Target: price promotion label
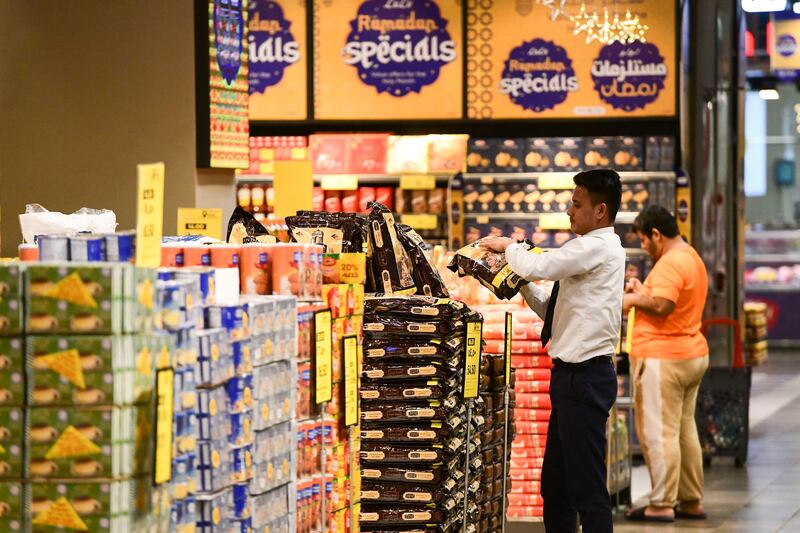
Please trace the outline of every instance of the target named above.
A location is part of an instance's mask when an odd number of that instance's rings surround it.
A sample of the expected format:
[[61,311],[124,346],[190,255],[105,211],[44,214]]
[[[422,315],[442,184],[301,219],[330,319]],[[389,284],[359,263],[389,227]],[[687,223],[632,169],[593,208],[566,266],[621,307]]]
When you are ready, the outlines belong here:
[[482,321],[471,321],[467,323],[466,340],[466,350],[464,376],[463,399],[477,398],[479,391],[482,338]]
[[315,357],[314,361],[315,371],[315,398],[316,404],[321,404],[332,400],[332,323],[330,310],[326,310],[315,312],[314,319],[315,349]]
[[169,368],[157,371],[156,390],[157,401],[156,412],[155,443],[154,474],[154,484],[159,485],[171,480],[172,474],[172,455],[174,396],[174,370]]
[[504,350],[505,384],[510,386],[511,374],[511,365],[512,343],[512,338],[513,334],[512,327],[512,314],[509,312],[505,312],[505,341]]
[[343,337],[343,364],[344,392],[345,420],[345,427],[356,425],[358,421],[358,343],[356,335],[352,335]]
[[163,226],[163,216],[165,169],[165,163],[137,164],[137,223],[136,246],[136,266],[158,268],[161,263],[161,245]]

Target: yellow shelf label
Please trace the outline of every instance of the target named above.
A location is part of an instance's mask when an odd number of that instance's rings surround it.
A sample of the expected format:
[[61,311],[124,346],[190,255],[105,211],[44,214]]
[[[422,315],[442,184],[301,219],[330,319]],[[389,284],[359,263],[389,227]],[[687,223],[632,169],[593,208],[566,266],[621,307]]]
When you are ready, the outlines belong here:
[[173,426],[174,396],[174,370],[168,368],[157,371],[157,389],[155,458],[154,469],[154,483],[158,485],[170,481],[172,477]]
[[635,311],[635,307],[631,307],[628,313],[626,329],[625,349],[625,353],[630,354],[632,349],[632,344],[636,312]]
[[505,316],[505,384],[510,386],[511,374],[511,365],[512,343],[512,338],[513,334],[512,327],[512,314],[506,311]]
[[476,398],[479,392],[481,347],[482,341],[482,322],[476,321],[467,323],[465,364],[463,398],[466,399]]
[[481,176],[480,180],[481,184],[488,185],[490,185],[494,183],[494,177],[492,176]]
[[539,218],[539,226],[541,230],[569,230],[571,226],[569,216],[565,213],[542,213]]
[[479,224],[489,224],[490,222],[490,217],[487,215],[481,215],[476,218],[476,222]]
[[178,236],[193,235],[201,235],[220,240],[222,239],[222,209],[218,208],[211,208],[207,209],[199,208],[178,208],[177,221],[178,219]]
[[349,427],[358,423],[358,405],[359,401],[358,396],[358,341],[356,335],[343,337],[343,356],[344,390],[345,426]]
[[436,180],[435,176],[425,175],[400,175],[400,188],[406,190],[431,190],[436,188]]
[[161,244],[163,228],[163,216],[165,167],[164,163],[137,164],[137,224],[136,247],[136,265],[142,267],[158,268],[161,263]]
[[321,178],[321,188],[324,190],[358,190],[358,179],[356,175],[323,175]]
[[319,404],[332,400],[332,331],[331,310],[324,310],[316,312],[314,317],[315,333],[315,402]]
[[401,222],[416,230],[434,230],[438,228],[438,216],[430,214],[403,214],[401,217]]
[[557,190],[574,189],[573,174],[569,173],[564,174],[560,173],[555,173],[551,175],[545,174],[540,175],[538,179],[538,188],[541,190]]

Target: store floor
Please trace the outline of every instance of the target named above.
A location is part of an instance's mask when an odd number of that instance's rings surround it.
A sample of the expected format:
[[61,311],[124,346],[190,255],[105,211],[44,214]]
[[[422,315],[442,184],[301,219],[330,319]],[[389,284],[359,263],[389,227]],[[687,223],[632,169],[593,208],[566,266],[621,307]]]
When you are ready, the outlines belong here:
[[[747,463],[743,468],[736,468],[730,460],[715,460],[705,473],[706,495],[704,502],[710,519],[702,522],[678,521],[672,524],[656,525],[626,522],[620,515],[614,531],[641,533],[679,531],[726,533],[740,532],[745,533],[800,532],[800,351],[780,351],[771,349],[767,364],[754,368],[750,412],[750,446]],[[640,505],[645,503],[641,498],[649,488],[649,480],[645,467],[636,467],[632,486],[634,499]]]

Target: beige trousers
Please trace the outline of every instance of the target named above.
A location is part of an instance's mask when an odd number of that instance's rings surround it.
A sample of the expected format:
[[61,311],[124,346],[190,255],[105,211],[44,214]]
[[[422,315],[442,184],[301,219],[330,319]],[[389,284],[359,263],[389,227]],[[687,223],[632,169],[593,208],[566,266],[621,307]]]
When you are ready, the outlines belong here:
[[695,420],[695,410],[699,385],[709,363],[709,356],[684,360],[672,360],[652,358],[631,358],[631,374],[634,386],[635,420],[636,430],[651,480],[652,489],[649,495],[650,505],[657,507],[674,507],[677,502],[695,502],[702,499],[704,482],[702,453]]

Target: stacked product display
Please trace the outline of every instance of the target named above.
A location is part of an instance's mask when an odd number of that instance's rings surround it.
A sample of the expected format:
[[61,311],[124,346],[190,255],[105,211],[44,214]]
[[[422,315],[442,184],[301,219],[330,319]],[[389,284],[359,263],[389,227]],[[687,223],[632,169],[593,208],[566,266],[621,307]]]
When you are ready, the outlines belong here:
[[165,501],[162,491],[152,485],[155,371],[156,361],[149,348],[158,346],[158,337],[149,335],[154,306],[155,271],[121,263],[44,262],[40,263],[0,265],[0,321],[3,325],[0,341],[0,358],[4,365],[0,413],[0,529],[7,531],[49,531],[55,528],[116,532],[145,528],[167,530],[169,512],[159,503]]
[[746,302],[744,306],[745,316],[745,347],[746,363],[750,365],[757,365],[767,361],[768,352],[767,354],[768,343],[767,339],[768,331],[767,325],[768,323],[767,317],[768,307],[765,303],[759,302]]

